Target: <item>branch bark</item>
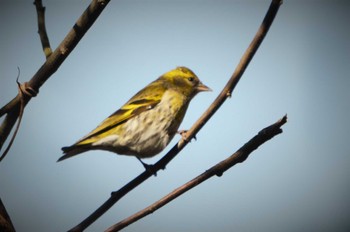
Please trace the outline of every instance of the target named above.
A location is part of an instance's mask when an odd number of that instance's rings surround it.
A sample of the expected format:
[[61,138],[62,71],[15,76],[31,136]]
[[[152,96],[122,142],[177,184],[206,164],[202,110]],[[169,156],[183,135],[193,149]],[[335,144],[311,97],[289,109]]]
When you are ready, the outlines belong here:
[[[46,61],[28,82],[26,82],[20,85],[20,89],[24,89],[23,94],[20,93],[0,110],[0,117],[6,115],[6,116],[0,127],[0,150],[8,137],[20,114],[20,108],[24,109],[30,99],[38,94],[40,88],[57,70],[73,50],[85,34],[93,24],[109,2],[109,0],[93,0],[77,21],[61,43],[49,57],[47,57]],[[6,156],[6,152],[0,157],[0,161]]]
[[275,123],[267,127],[262,130],[255,136],[238,150],[233,154],[229,157],[213,166],[209,169],[204,172],[190,181],[174,190],[167,195],[162,198],[151,205],[110,227],[105,232],[115,232],[120,230],[126,227],[144,217],[154,212],[176,198],[210,178],[216,175],[216,176],[221,177],[223,173],[232,167],[236,164],[244,162],[254,150],[267,141],[271,139],[282,132],[281,126],[287,122],[287,116],[284,116]]
[[[231,94],[258,48],[262,41],[265,37],[275,17],[282,2],[282,0],[272,0],[272,2],[265,17],[254,38],[245,52],[231,77],[226,85],[219,95],[209,107],[206,111],[194,124],[186,134],[187,139],[185,140],[181,139],[170,151],[155,164],[153,166],[153,170],[155,173],[159,170],[164,168],[187,144],[198,132],[211,117]],[[153,175],[149,171],[145,171],[117,191],[112,193],[109,199],[106,200],[103,204],[84,220],[68,231],[74,232],[83,231],[107,211],[124,196]]]

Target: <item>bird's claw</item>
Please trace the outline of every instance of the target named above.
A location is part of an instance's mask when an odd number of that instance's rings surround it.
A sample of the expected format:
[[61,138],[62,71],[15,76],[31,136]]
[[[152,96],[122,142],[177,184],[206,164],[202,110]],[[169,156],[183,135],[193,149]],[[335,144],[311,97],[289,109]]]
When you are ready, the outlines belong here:
[[[187,137],[187,132],[189,131],[185,130],[181,130],[177,132],[177,133],[181,135],[182,139],[187,142],[190,142]],[[196,135],[193,136],[194,140],[197,140]]]

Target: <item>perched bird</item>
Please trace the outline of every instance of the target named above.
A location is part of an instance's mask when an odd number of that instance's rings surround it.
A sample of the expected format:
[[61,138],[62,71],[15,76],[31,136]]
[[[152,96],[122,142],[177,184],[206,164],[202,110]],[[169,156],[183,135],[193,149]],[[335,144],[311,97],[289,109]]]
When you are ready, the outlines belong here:
[[169,143],[176,133],[183,119],[190,102],[197,93],[204,91],[210,91],[211,89],[203,84],[191,70],[185,67],[179,67],[164,74],[134,95],[129,101],[118,110],[106,119],[87,135],[71,146],[62,148],[64,155],[57,161],[60,161],[90,150],[105,150],[124,155],[136,156],[146,168],[146,164],[140,159],[154,156],[162,151]]

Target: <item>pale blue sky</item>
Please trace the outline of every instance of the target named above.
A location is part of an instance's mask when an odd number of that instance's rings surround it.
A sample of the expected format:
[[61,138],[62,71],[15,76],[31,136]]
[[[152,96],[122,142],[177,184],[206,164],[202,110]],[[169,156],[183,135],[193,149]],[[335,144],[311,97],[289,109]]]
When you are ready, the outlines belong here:
[[[347,231],[350,227],[350,152],[348,135],[350,130],[349,92],[350,30],[348,24],[350,17],[349,1],[293,1],[285,0],[268,34],[232,96],[197,135],[197,141],[191,143],[156,177],[151,178],[124,198],[86,231],[102,231],[118,221],[138,211],[194,177],[231,154],[264,127],[274,122],[287,113],[290,121],[283,127],[284,132],[255,151],[247,161],[229,170],[220,178],[215,177],[187,193],[153,214],[130,226],[124,231],[323,231]],[[40,94],[27,105],[19,133],[9,154],[0,164],[0,195],[18,231],[66,231],[78,223],[104,202],[110,194],[144,170],[136,159],[101,151],[93,151],[56,164],[61,154],[60,148],[71,144],[91,130],[107,116],[116,110],[141,88],[175,66],[189,66],[205,84],[212,88],[213,92],[199,94],[192,102],[180,129],[188,129],[221,91],[256,31],[269,6],[269,1],[125,1],[112,1],[94,25],[60,68],[40,90]],[[28,81],[45,60],[38,35],[35,8],[31,1],[1,1],[0,16],[0,107],[16,96],[17,65],[21,71],[20,81]],[[90,1],[45,1],[48,33],[52,47],[56,48]],[[154,163],[179,140],[176,136],[167,149],[147,163]]]

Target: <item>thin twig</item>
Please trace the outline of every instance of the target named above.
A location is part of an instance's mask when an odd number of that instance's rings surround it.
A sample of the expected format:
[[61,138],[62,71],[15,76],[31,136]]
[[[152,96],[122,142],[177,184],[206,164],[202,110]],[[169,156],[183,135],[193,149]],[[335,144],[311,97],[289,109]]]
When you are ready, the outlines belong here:
[[46,57],[46,60],[52,53],[52,51],[46,29],[45,22],[45,7],[43,7],[42,2],[41,0],[35,0],[34,3],[34,4],[36,7],[38,22],[38,31],[42,45],[44,53]]
[[[186,141],[182,139],[163,157],[155,164],[153,166],[152,171],[156,172],[161,169],[164,169],[169,162],[177,155],[198,132],[231,94],[258,48],[268,31],[276,15],[282,0],[273,0],[266,15],[257,33],[242,58],[235,71],[226,85],[219,95],[206,111],[194,124],[186,134]],[[74,232],[83,231],[113,206],[118,201],[129,192],[153,175],[149,171],[145,171],[136,177],[127,184],[117,191],[113,192],[107,200],[89,216],[77,225],[68,231]]]
[[220,177],[226,171],[235,165],[235,164],[244,162],[248,157],[251,153],[264,143],[282,132],[281,126],[287,122],[287,116],[285,116],[279,120],[275,123],[268,127],[260,131],[260,132],[233,154],[229,157],[213,166],[201,174],[185,184],[177,188],[159,200],[149,206],[112,226],[107,229],[106,232],[115,232],[120,230],[126,227],[144,217],[154,212],[176,198],[193,188],[210,178],[216,175]]
[[[40,88],[57,70],[68,56],[73,50],[96,20],[110,0],[93,0],[80,17],[61,43],[55,50],[46,60],[46,61],[28,82],[23,83],[27,89],[34,93],[38,93]],[[0,110],[0,117],[7,115],[0,126],[0,149],[1,149],[9,135],[19,116],[21,105],[25,107],[33,96],[24,94],[25,98],[23,100],[23,95],[19,94],[3,107]]]
[[[25,102],[27,98],[31,98],[36,96],[37,94],[37,92],[36,92],[27,85],[27,82],[26,82],[22,84],[18,82],[19,74],[16,81],[17,82],[18,88],[18,94],[20,98],[20,104],[19,109],[17,126],[16,126],[13,134],[9,142],[7,147],[3,153],[0,157],[0,162],[5,158],[11,147],[15,139],[21,123],[23,117],[24,109],[26,103]],[[7,117],[4,119],[6,120],[9,118]]]

